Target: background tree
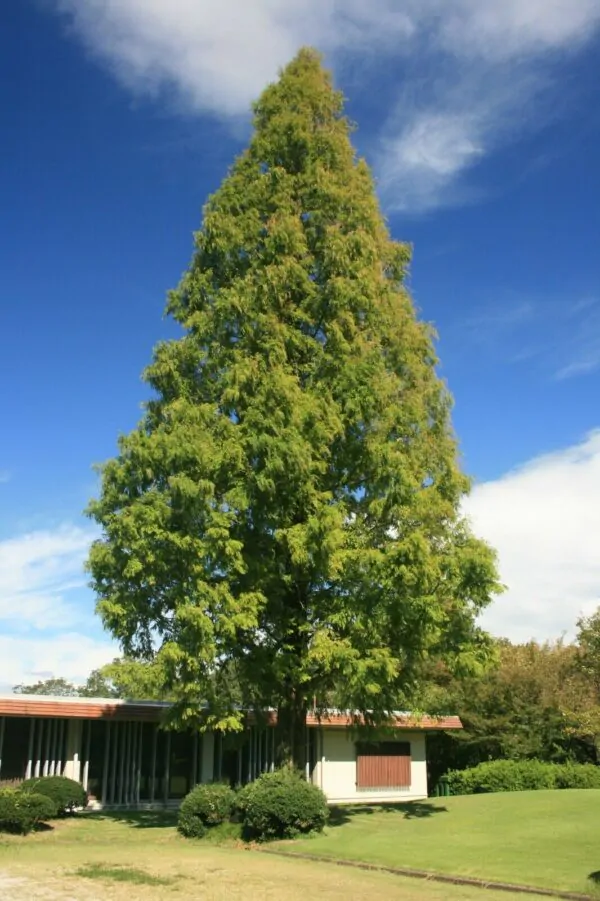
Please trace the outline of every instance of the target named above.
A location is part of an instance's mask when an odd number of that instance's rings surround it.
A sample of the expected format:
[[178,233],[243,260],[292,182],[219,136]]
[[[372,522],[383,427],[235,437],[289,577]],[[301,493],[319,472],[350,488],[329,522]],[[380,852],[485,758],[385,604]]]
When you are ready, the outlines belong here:
[[110,663],[92,672],[80,692],[81,696],[116,698],[134,700],[156,700],[165,701],[173,698],[165,684],[165,676],[163,668],[158,663],[119,658]]
[[579,647],[559,641],[540,643],[511,644],[508,640],[496,640],[492,665],[476,677],[456,678],[441,664],[427,675],[425,707],[434,712],[459,714],[464,726],[463,732],[431,737],[428,743],[428,762],[433,783],[448,769],[472,766],[483,761],[500,758],[521,759],[533,758],[549,762],[598,762],[594,739],[594,727],[600,720],[595,718],[598,707],[591,684],[581,669]]
[[32,684],[20,684],[13,687],[13,693],[18,694],[46,695],[61,696],[77,696],[79,692],[78,686],[61,677],[38,681]]
[[[253,138],[207,206],[191,266],[169,299],[167,311],[183,328],[182,338],[159,344],[144,378],[154,392],[140,426],[119,441],[119,455],[103,467],[101,495],[88,509],[104,533],[91,549],[89,566],[102,620],[130,657],[149,661],[155,654],[178,701],[177,714],[184,723],[197,719],[200,700],[210,702],[208,725],[238,729],[243,715],[233,701],[236,692],[258,708],[278,707],[282,758],[303,761],[307,707],[342,689],[342,704],[381,723],[393,708],[409,704],[424,658],[442,658],[450,670],[470,667],[485,651],[487,639],[474,622],[498,587],[493,552],[473,537],[458,511],[469,482],[460,471],[449,415],[450,397],[438,377],[430,327],[419,321],[405,285],[409,250],[391,239],[377,203],[371,173],[352,148],[342,100],[314,51],[304,49],[255,105]],[[235,691],[220,677],[224,668],[235,671]]]

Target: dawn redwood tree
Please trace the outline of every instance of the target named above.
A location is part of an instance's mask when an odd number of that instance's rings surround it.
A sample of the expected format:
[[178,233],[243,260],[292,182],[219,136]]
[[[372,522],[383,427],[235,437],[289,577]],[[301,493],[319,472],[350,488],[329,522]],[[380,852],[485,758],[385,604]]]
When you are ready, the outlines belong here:
[[167,311],[183,328],[183,337],[158,344],[144,378],[154,392],[139,427],[120,439],[118,456],[103,466],[101,494],[88,510],[104,531],[90,551],[89,564],[101,618],[129,656],[149,660],[156,651],[178,702],[179,722],[197,722],[199,701],[208,701],[210,713],[203,725],[236,729],[241,722],[239,695],[260,710],[271,704],[278,708],[282,759],[303,761],[307,709],[334,695],[349,710],[367,712],[373,722],[382,722],[390,710],[407,704],[424,658],[442,657],[450,667],[473,665],[487,642],[474,620],[498,588],[493,551],[471,534],[459,511],[469,483],[460,470],[449,416],[450,396],[438,377],[430,327],[418,320],[405,284],[409,255],[408,246],[392,241],[377,202],[370,170],[353,149],[342,100],[314,50],[302,50],[255,104],[253,137],[216,193],[207,202],[191,265],[168,300]]

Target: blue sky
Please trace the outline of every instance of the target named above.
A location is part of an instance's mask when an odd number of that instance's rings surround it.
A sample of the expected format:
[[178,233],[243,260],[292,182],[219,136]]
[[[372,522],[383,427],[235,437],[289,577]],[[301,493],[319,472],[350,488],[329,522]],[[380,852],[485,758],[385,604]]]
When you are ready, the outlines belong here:
[[344,0],[169,0],[23,0],[2,10],[0,34],[2,164],[0,168],[2,305],[0,367],[4,388],[0,483],[0,685],[51,673],[79,678],[114,654],[96,619],[82,566],[92,529],[81,513],[96,486],[92,465],[114,453],[117,434],[134,426],[145,394],[139,377],[157,340],[176,332],[163,317],[164,299],[190,260],[192,231],[201,223],[201,207],[249,136],[249,103],[303,43],[321,47],[359,127],[354,141],[375,169],[380,197],[394,236],[414,243],[411,289],[422,315],[438,327],[441,370],[456,400],[454,420],[467,470],[477,481],[466,508],[477,530],[496,545],[508,591],[485,617],[490,630],[520,639],[556,637],[600,602],[600,433],[600,264],[597,250],[600,233],[600,105],[597,100],[600,0]]

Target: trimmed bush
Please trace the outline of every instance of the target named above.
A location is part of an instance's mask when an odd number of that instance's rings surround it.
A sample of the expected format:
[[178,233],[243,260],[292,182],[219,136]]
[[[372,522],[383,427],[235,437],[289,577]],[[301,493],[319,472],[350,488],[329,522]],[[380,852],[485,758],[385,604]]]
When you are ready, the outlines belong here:
[[590,764],[555,764],[534,760],[497,760],[479,764],[472,768],[460,771],[450,771],[446,776],[452,794],[471,794],[495,792],[526,791],[548,789],[587,788],[600,788],[600,768]]
[[43,795],[18,789],[2,789],[0,793],[0,832],[8,832],[22,834],[27,834],[40,824],[55,817],[55,805],[51,799]]
[[242,815],[245,837],[261,841],[295,837],[300,834],[322,831],[328,820],[329,811],[324,793],[316,786],[306,781],[300,773],[287,768],[271,773],[263,774],[259,779],[243,788],[238,796],[238,808]]
[[81,784],[74,780],[61,776],[47,776],[24,781],[21,785],[21,790],[43,795],[51,800],[54,805],[54,816],[65,816],[73,813],[76,809],[87,806],[87,795]]
[[556,765],[555,769],[556,789],[600,789],[600,767],[593,764],[584,764],[568,763],[561,765]]
[[177,829],[184,837],[193,838],[200,838],[204,836],[209,828],[216,826],[229,820],[234,809],[235,803],[235,794],[229,785],[221,783],[199,785],[190,792],[183,800],[179,810]]

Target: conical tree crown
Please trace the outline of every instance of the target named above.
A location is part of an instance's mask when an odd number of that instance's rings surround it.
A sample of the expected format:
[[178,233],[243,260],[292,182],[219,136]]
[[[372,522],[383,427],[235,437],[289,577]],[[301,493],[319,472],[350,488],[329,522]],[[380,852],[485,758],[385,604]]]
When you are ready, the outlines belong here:
[[149,650],[154,635],[164,642],[162,657],[183,694],[208,696],[225,717],[226,700],[215,691],[215,672],[225,660],[257,703],[300,703],[341,689],[344,705],[382,711],[401,698],[427,653],[464,657],[478,645],[473,619],[497,587],[492,552],[470,535],[457,511],[468,482],[458,469],[447,392],[436,375],[430,329],[419,321],[403,282],[410,253],[390,237],[379,208],[370,171],[353,149],[342,100],[314,50],[303,50],[255,105],[253,139],[206,206],[191,265],[167,307],[185,330],[182,339],[160,344],[145,377],[156,393],[139,428],[121,441],[119,456],[104,468],[102,496],[90,508],[106,534],[93,548],[89,563],[104,621],[130,652]]

